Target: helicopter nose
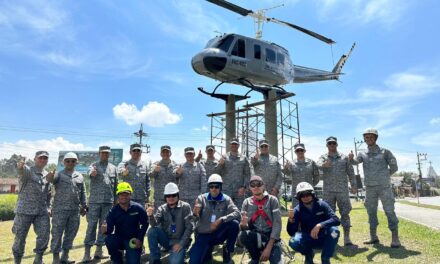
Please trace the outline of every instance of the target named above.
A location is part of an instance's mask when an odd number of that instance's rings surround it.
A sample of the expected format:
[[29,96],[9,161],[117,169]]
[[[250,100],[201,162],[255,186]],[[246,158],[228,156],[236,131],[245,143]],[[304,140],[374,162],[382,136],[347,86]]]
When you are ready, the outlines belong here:
[[203,58],[203,63],[205,67],[208,71],[212,73],[216,73],[223,70],[225,68],[226,64],[227,61],[225,57],[209,56]]

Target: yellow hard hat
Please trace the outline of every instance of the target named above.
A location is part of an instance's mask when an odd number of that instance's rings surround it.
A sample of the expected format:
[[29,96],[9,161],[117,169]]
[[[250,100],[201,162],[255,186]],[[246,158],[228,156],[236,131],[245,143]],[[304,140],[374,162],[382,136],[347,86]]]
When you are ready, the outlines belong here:
[[116,194],[119,194],[125,192],[132,193],[133,191],[132,187],[131,186],[128,182],[122,182],[117,185],[117,189]]

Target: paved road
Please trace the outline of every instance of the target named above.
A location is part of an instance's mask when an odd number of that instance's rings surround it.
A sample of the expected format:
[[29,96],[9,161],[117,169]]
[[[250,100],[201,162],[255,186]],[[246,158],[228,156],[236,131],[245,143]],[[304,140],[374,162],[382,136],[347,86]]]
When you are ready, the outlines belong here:
[[[437,197],[420,197],[419,200],[420,204],[434,205],[439,206],[440,206],[440,196],[435,196]],[[403,200],[415,203],[419,202],[417,198],[413,198],[407,197]]]
[[[425,208],[409,205],[403,204],[396,202],[395,205],[395,210],[397,215],[402,218],[430,227],[434,229],[440,230],[440,210]],[[382,205],[383,204],[379,203],[380,208],[382,209]]]

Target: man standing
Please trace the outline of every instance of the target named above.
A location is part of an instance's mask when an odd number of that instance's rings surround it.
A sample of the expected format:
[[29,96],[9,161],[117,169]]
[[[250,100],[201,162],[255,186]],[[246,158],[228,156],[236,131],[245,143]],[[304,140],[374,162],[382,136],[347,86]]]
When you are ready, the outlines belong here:
[[188,203],[193,204],[200,193],[204,193],[206,189],[206,172],[203,166],[198,162],[194,161],[195,152],[193,147],[188,147],[184,149],[186,161],[183,165],[176,166],[175,172],[178,184],[180,190],[180,199]]
[[131,158],[125,165],[122,171],[122,180],[129,183],[132,187],[133,191],[131,200],[145,206],[149,203],[150,187],[150,180],[147,176],[148,168],[146,163],[141,160],[142,150],[142,145],[135,143],[130,146],[130,152]]
[[[339,220],[330,207],[325,201],[320,201],[315,195],[313,186],[306,182],[300,182],[296,188],[296,197],[299,201],[299,205],[295,206],[293,213],[289,213],[287,227],[288,234],[292,237],[289,243],[290,247],[299,252],[305,256],[305,264],[313,264],[314,253],[312,249],[322,249],[321,258],[322,264],[330,264],[330,259],[334,253],[340,233],[337,227],[340,223]],[[300,228],[301,232],[297,233]]]
[[349,161],[347,156],[337,151],[337,138],[332,136],[326,139],[326,145],[328,149],[328,153],[321,155],[317,163],[322,170],[323,174],[323,198],[330,206],[335,213],[336,209],[336,204],[337,202],[341,217],[341,222],[344,232],[344,245],[347,246],[353,245],[350,239],[350,228],[351,226],[349,214],[352,208],[349,196],[348,187],[348,182],[350,182],[352,193],[356,193],[356,180],[353,167]]
[[[78,161],[77,155],[72,152],[67,152],[63,158],[64,170],[58,172],[54,175],[50,174],[46,176],[47,180],[52,183],[55,189],[55,194],[51,210],[52,214],[52,229],[51,250],[53,254],[53,264],[64,263],[74,263],[69,260],[69,252],[73,245],[73,241],[78,231],[80,223],[80,215],[84,216],[87,210],[86,203],[86,198],[84,180],[81,173],[75,171],[75,167]],[[62,255],[60,260],[59,254],[62,248]]]
[[195,236],[196,240],[190,252],[190,264],[197,264],[208,263],[212,258],[213,246],[226,242],[226,246],[223,247],[223,263],[231,263],[231,255],[234,251],[235,244],[239,230],[239,225],[240,215],[239,210],[235,205],[230,197],[222,192],[223,179],[219,174],[214,174],[209,177],[208,182],[209,192],[199,195],[196,201],[193,211],[196,223]]
[[[50,231],[50,224],[48,211],[50,195],[49,185],[46,179],[48,172],[44,170],[48,162],[49,155],[47,151],[37,151],[34,158],[35,165],[31,167],[25,166],[25,158],[17,163],[17,168],[20,190],[18,196],[18,200],[16,205],[14,221],[12,231],[15,235],[14,241],[12,249],[15,264],[20,264],[24,253],[26,239],[31,223],[34,227],[34,230],[37,236],[36,243],[34,264],[38,264],[42,263],[43,255],[48,246]],[[55,173],[50,171],[49,176]]]
[[260,176],[255,175],[251,177],[249,185],[253,196],[248,198],[243,202],[242,211],[242,217],[240,225],[241,231],[239,236],[239,240],[246,248],[249,252],[251,259],[250,264],[257,264],[261,261],[268,261],[273,264],[283,263],[280,246],[279,244],[282,225],[281,214],[278,200],[275,196],[268,194],[265,190],[265,184],[263,180]]
[[242,155],[238,152],[239,146],[239,142],[238,138],[233,138],[230,143],[230,152],[226,153],[219,161],[219,170],[224,182],[223,187],[223,192],[231,196],[232,199],[237,206],[241,207],[242,204],[245,198],[246,191],[245,186],[246,186],[251,174],[250,165],[248,160],[246,156]]
[[153,179],[154,195],[154,207],[157,209],[163,202],[163,197],[162,195],[164,191],[164,187],[167,183],[172,182],[176,183],[175,175],[173,172],[176,167],[176,163],[170,159],[172,154],[170,146],[165,145],[160,147],[160,154],[162,159],[159,161],[154,163],[148,176]]
[[102,225],[105,220],[107,215],[116,199],[117,173],[117,167],[109,162],[109,156],[112,150],[107,146],[101,146],[99,149],[99,161],[94,163],[90,166],[87,174],[90,178],[90,195],[88,201],[88,207],[87,220],[88,224],[86,234],[84,241],[85,247],[85,252],[82,262],[87,262],[92,260],[90,255],[91,247],[96,244],[96,248],[94,256],[95,259],[99,259],[103,258],[102,246],[105,245],[105,235],[98,231],[98,237],[96,240],[96,229]]
[[218,161],[215,157],[215,146],[213,145],[207,145],[206,148],[206,153],[207,157],[206,159],[202,159],[202,155],[200,151],[199,155],[198,155],[195,160],[203,165],[206,171],[207,178],[214,173],[219,174]]
[[303,143],[298,143],[294,145],[295,154],[298,157],[291,162],[287,161],[284,168],[284,174],[291,174],[292,184],[292,191],[291,195],[292,199],[292,207],[293,209],[298,203],[297,199],[292,198],[296,196],[295,190],[298,183],[303,182],[307,182],[314,186],[319,182],[319,169],[317,165],[314,161],[310,159],[305,157],[306,150]]
[[260,176],[263,180],[265,185],[266,190],[273,196],[278,197],[280,189],[282,183],[283,175],[281,171],[281,166],[279,162],[278,163],[278,158],[268,153],[270,146],[267,140],[264,139],[259,141],[259,150],[257,149],[256,155],[251,159],[251,163],[253,167],[255,174]]
[[363,242],[366,244],[374,244],[379,243],[379,239],[377,235],[377,224],[378,226],[377,211],[378,201],[380,198],[384,210],[388,220],[388,226],[392,233],[392,238],[391,247],[396,248],[401,246],[398,234],[398,219],[394,210],[394,196],[391,189],[390,176],[395,173],[398,169],[396,158],[389,150],[379,147],[376,143],[378,136],[377,130],[372,128],[367,128],[363,134],[364,140],[368,147],[367,152],[361,152],[355,159],[353,153],[349,153],[349,159],[353,165],[363,163],[364,179],[364,183],[366,187],[366,194],[365,205],[368,214],[370,227],[370,240]]
[[147,210],[147,214],[149,218],[149,222],[151,226],[148,230],[147,234],[150,253],[150,263],[155,264],[160,264],[160,251],[159,244],[167,250],[170,254],[168,259],[168,263],[173,264],[183,264],[187,248],[189,247],[194,226],[191,208],[189,204],[179,199],[179,187],[174,183],[168,183],[165,187],[164,194],[165,204],[161,205],[158,209],[156,213],[154,213],[154,208],[150,206]]
[[148,227],[148,218],[145,209],[141,204],[131,201],[132,188],[128,182],[120,182],[117,187],[118,203],[112,208],[107,216],[106,221],[101,227],[101,232],[107,234],[105,241],[108,251],[111,256],[112,263],[117,264],[123,264],[123,257],[122,253],[125,249],[126,262],[130,264],[140,264],[140,260],[144,237]]

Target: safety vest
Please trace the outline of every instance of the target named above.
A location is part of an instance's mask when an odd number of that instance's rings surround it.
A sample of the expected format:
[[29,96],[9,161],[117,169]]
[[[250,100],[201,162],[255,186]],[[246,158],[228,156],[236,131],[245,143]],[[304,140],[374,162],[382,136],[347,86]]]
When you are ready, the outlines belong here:
[[253,225],[256,219],[260,216],[265,220],[267,225],[271,228],[272,226],[272,222],[267,215],[263,208],[267,200],[268,195],[261,200],[258,200],[254,197],[252,197],[252,199],[255,205],[257,205],[257,210],[252,216],[250,221],[251,225]]

